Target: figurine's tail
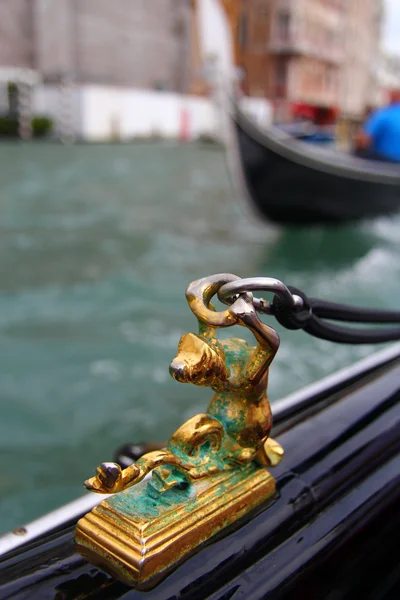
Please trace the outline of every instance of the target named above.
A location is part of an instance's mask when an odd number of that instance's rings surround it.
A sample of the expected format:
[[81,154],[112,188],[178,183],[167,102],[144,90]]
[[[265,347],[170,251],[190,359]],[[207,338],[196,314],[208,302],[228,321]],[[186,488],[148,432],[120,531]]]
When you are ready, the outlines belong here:
[[219,420],[207,414],[199,414],[185,422],[171,437],[165,450],[150,452],[139,459],[135,465],[140,471],[136,477],[135,483],[144,478],[149,472],[158,467],[170,465],[191,479],[196,479],[207,475],[214,461],[210,457],[220,449],[224,435],[224,428]]
[[[201,478],[213,472],[217,472],[222,469],[217,467],[215,455],[220,448],[224,435],[223,425],[216,419],[207,414],[200,414],[186,421],[173,435],[169,441],[166,449],[153,451],[144,455],[135,463],[123,470],[116,463],[104,463],[98,468],[96,476],[84,482],[87,488],[98,493],[116,493],[140,482],[155,469],[169,466],[184,475],[187,480],[193,480]],[[168,478],[171,471],[165,471]],[[159,474],[162,479],[162,471]]]
[[207,414],[198,414],[187,421],[178,429],[177,429],[170,439],[168,445],[168,449],[172,451],[175,455],[182,457],[184,463],[185,457],[189,462],[193,456],[195,462],[202,462],[202,450],[203,448],[209,461],[209,451],[216,452],[220,449],[224,435],[224,430],[223,426],[219,420]]

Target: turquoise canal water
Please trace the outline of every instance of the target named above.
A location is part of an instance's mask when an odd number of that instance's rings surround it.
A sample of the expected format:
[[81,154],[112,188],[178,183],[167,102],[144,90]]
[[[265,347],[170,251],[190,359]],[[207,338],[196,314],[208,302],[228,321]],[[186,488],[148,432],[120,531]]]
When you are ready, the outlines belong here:
[[[209,391],[180,384],[170,378],[167,370],[182,332],[195,330],[196,323],[186,304],[184,293],[187,283],[204,275],[226,271],[242,276],[274,276],[303,289],[309,295],[367,306],[396,307],[400,293],[400,218],[389,218],[349,227],[297,231],[271,228],[251,219],[232,196],[221,151],[193,145],[147,144],[126,146],[1,145],[0,326],[1,371],[0,386],[0,531],[7,531],[83,493],[82,483],[101,461],[112,459],[113,450],[124,442],[165,440],[182,421],[206,407]],[[305,333],[281,331],[281,348],[271,370],[269,394],[272,401],[373,352],[374,348],[341,346],[309,338]]]

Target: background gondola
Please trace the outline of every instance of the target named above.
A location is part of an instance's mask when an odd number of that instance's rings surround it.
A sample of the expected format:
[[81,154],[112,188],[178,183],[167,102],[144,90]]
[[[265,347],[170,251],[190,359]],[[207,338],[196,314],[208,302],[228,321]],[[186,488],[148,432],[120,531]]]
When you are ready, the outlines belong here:
[[400,166],[361,159],[320,148],[314,148],[275,129],[262,131],[237,109],[233,114],[232,121],[238,147],[238,155],[248,197],[260,214],[270,221],[286,224],[330,224],[358,220],[396,212],[400,210]]
[[231,32],[221,5],[217,0],[198,0],[198,20],[200,45],[204,67],[213,90],[220,128],[219,134],[223,138],[227,151],[228,165],[239,195],[244,196],[260,217],[276,223],[299,225],[344,223],[394,213],[400,210],[400,165],[367,160],[299,141],[275,127],[260,127],[242,110],[233,57],[234,53]]

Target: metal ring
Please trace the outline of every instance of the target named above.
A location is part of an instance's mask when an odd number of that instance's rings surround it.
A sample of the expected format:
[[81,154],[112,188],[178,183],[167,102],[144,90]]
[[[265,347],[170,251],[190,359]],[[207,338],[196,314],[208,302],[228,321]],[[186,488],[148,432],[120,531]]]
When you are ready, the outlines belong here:
[[[245,292],[262,291],[270,292],[275,294],[291,308],[297,311],[303,309],[303,300],[300,296],[291,293],[289,289],[280,281],[274,278],[260,277],[241,279],[227,283],[221,286],[218,291],[218,297],[222,303],[231,305],[237,295]],[[271,304],[262,298],[254,298],[253,301],[254,306],[260,313],[271,314]]]
[[[232,309],[217,312],[210,309],[210,302],[212,298],[224,284],[236,281],[241,281],[238,277],[232,274],[223,273],[203,278],[193,282],[189,285],[186,291],[186,297],[192,311],[199,320],[208,326],[215,327],[228,327],[237,324],[237,318]],[[247,299],[252,301],[252,294],[247,294]],[[237,299],[236,297],[233,302],[229,302],[228,305],[234,304]]]

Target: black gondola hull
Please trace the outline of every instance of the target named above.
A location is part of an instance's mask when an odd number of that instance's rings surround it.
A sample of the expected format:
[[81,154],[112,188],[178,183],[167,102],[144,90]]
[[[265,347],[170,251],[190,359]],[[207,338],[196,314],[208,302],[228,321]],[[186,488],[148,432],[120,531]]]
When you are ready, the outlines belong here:
[[[309,149],[307,145],[293,139],[280,138],[278,134],[262,132],[240,113],[236,113],[234,123],[241,169],[247,194],[257,212],[267,219],[275,223],[300,225],[311,224],[334,224],[372,218],[377,216],[394,213],[400,210],[400,166],[361,160],[351,157],[343,158],[331,153],[322,160],[315,148]],[[330,165],[325,158],[330,156],[331,160]]]
[[[374,371],[361,374],[346,388],[331,390],[313,404],[308,402],[303,410],[286,416],[278,421],[279,439],[285,447],[286,458],[274,471],[277,481],[277,495],[238,527],[231,527],[228,535],[221,535],[213,539],[150,592],[132,590],[113,580],[76,554],[73,545],[73,528],[66,528],[6,557],[0,565],[0,599],[55,598],[64,600],[76,598],[183,599],[270,599],[328,598],[333,585],[341,598],[359,597],[359,591],[386,588],[390,594],[400,585],[400,574],[395,550],[399,534],[400,462],[399,360]],[[364,569],[370,569],[366,583]],[[382,593],[379,598],[392,598]]]

